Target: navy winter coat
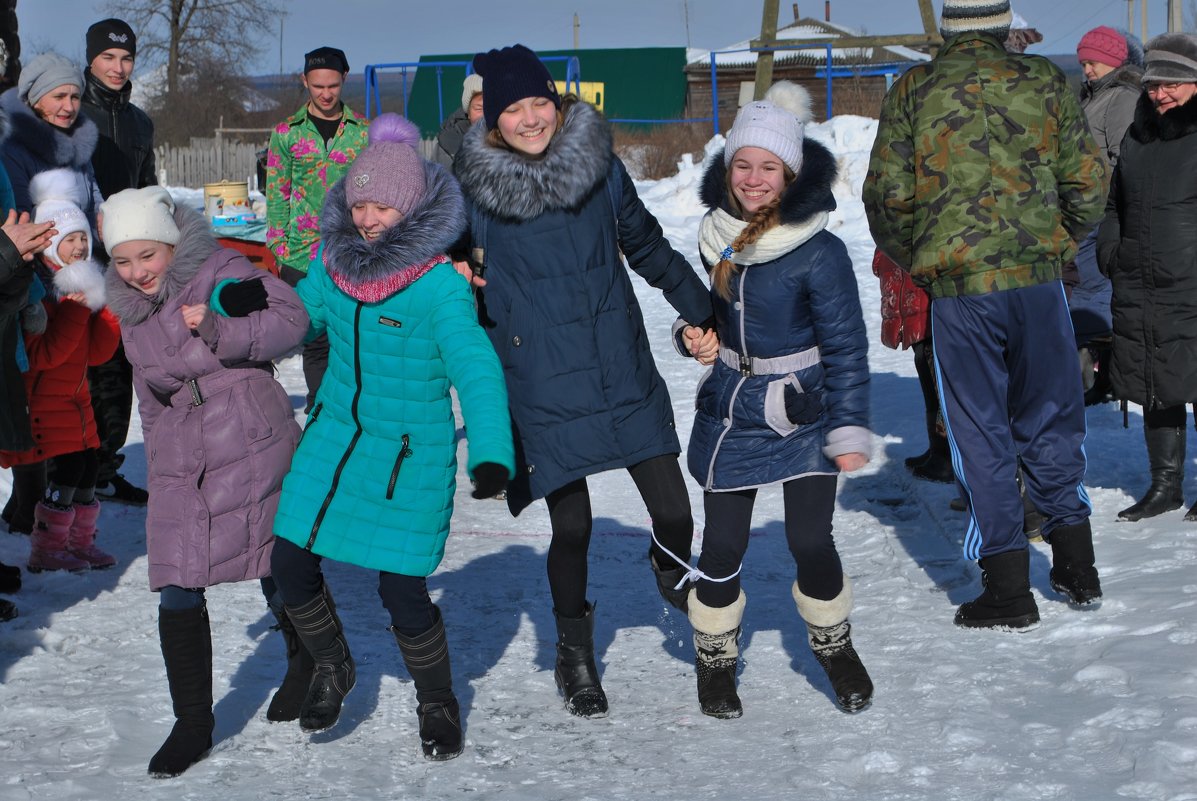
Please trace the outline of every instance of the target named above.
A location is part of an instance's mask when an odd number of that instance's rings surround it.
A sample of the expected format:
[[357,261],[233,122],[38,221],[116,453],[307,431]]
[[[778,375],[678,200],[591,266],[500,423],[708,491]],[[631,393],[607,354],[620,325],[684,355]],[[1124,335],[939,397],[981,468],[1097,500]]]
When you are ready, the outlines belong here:
[[[688,450],[690,474],[708,491],[727,491],[756,487],[806,475],[837,473],[832,457],[852,452],[869,453],[867,337],[852,265],[843,242],[825,229],[827,213],[836,207],[830,188],[835,175],[835,160],[821,144],[805,139],[801,172],[782,197],[781,223],[732,258],[738,268],[732,280],[731,301],[711,291],[721,346],[753,359],[795,359],[807,353],[807,366],[793,366],[781,373],[758,370],[751,376],[719,359],[698,385],[696,415]],[[739,231],[727,200],[723,153],[717,155],[706,173],[700,195],[710,210],[700,229],[700,249],[704,262],[711,266]]]
[[654,217],[644,208],[621,162],[612,153],[609,127],[593,107],[581,102],[569,108],[544,157],[538,160],[486,144],[484,125],[469,129],[454,165],[471,208],[471,242],[482,251],[486,281],[480,313],[505,370],[517,452],[517,474],[508,491],[509,506],[516,515],[531,502],[579,478],[680,451],[668,389],[656,369],[638,301],[620,255],[621,249],[632,269],[660,291],[683,318],[697,324],[710,318],[712,310],[705,286],[692,267],[669,245]]

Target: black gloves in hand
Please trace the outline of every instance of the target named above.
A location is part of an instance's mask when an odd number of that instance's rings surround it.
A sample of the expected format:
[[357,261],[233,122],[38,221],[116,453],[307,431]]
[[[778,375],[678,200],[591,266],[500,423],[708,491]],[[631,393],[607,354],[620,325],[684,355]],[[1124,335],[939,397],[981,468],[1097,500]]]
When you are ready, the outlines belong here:
[[478,465],[474,470],[475,488],[471,496],[476,499],[483,499],[493,497],[505,489],[509,481],[508,468],[495,463],[485,462]]
[[253,279],[226,284],[221,290],[218,297],[220,305],[229,317],[244,317],[253,312],[263,310],[268,307],[266,290],[261,279]]

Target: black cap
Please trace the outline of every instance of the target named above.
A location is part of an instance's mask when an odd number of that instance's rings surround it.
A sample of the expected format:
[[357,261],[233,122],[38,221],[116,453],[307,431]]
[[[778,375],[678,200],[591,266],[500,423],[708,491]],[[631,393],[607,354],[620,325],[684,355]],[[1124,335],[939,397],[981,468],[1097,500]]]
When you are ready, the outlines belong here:
[[343,74],[348,73],[350,69],[344,52],[338,48],[326,47],[317,48],[305,54],[304,65],[304,74],[316,69],[333,69]]
[[101,53],[109,49],[117,48],[128,51],[131,56],[136,56],[136,37],[132,29],[125,21],[115,18],[108,18],[95,23],[86,32],[86,56],[88,65]]

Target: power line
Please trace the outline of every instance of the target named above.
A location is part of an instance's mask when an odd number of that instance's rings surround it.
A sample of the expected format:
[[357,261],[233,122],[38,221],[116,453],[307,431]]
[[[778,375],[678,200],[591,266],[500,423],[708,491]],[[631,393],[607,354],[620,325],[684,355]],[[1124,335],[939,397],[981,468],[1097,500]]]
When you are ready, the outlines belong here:
[[1073,44],[1075,35],[1080,31],[1089,29],[1093,27],[1092,23],[1115,4],[1125,4],[1126,0],[1110,0],[1106,4],[1082,19],[1080,23],[1066,33],[1044,41],[1037,46],[1045,52],[1051,52],[1049,45],[1058,41]]

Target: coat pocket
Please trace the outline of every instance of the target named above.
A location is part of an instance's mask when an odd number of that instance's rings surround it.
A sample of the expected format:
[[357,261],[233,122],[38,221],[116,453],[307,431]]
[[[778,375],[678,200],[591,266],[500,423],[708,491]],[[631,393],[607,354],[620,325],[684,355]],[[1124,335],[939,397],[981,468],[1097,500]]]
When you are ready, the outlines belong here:
[[397,456],[387,485],[386,494],[386,500],[392,500],[397,482],[404,460],[412,454],[409,444],[410,439],[408,434],[403,434],[401,438],[401,447]]
[[801,427],[816,422],[822,413],[821,392],[806,392],[794,373],[790,373],[769,383],[765,397],[765,419],[768,426],[782,437],[786,437]]

